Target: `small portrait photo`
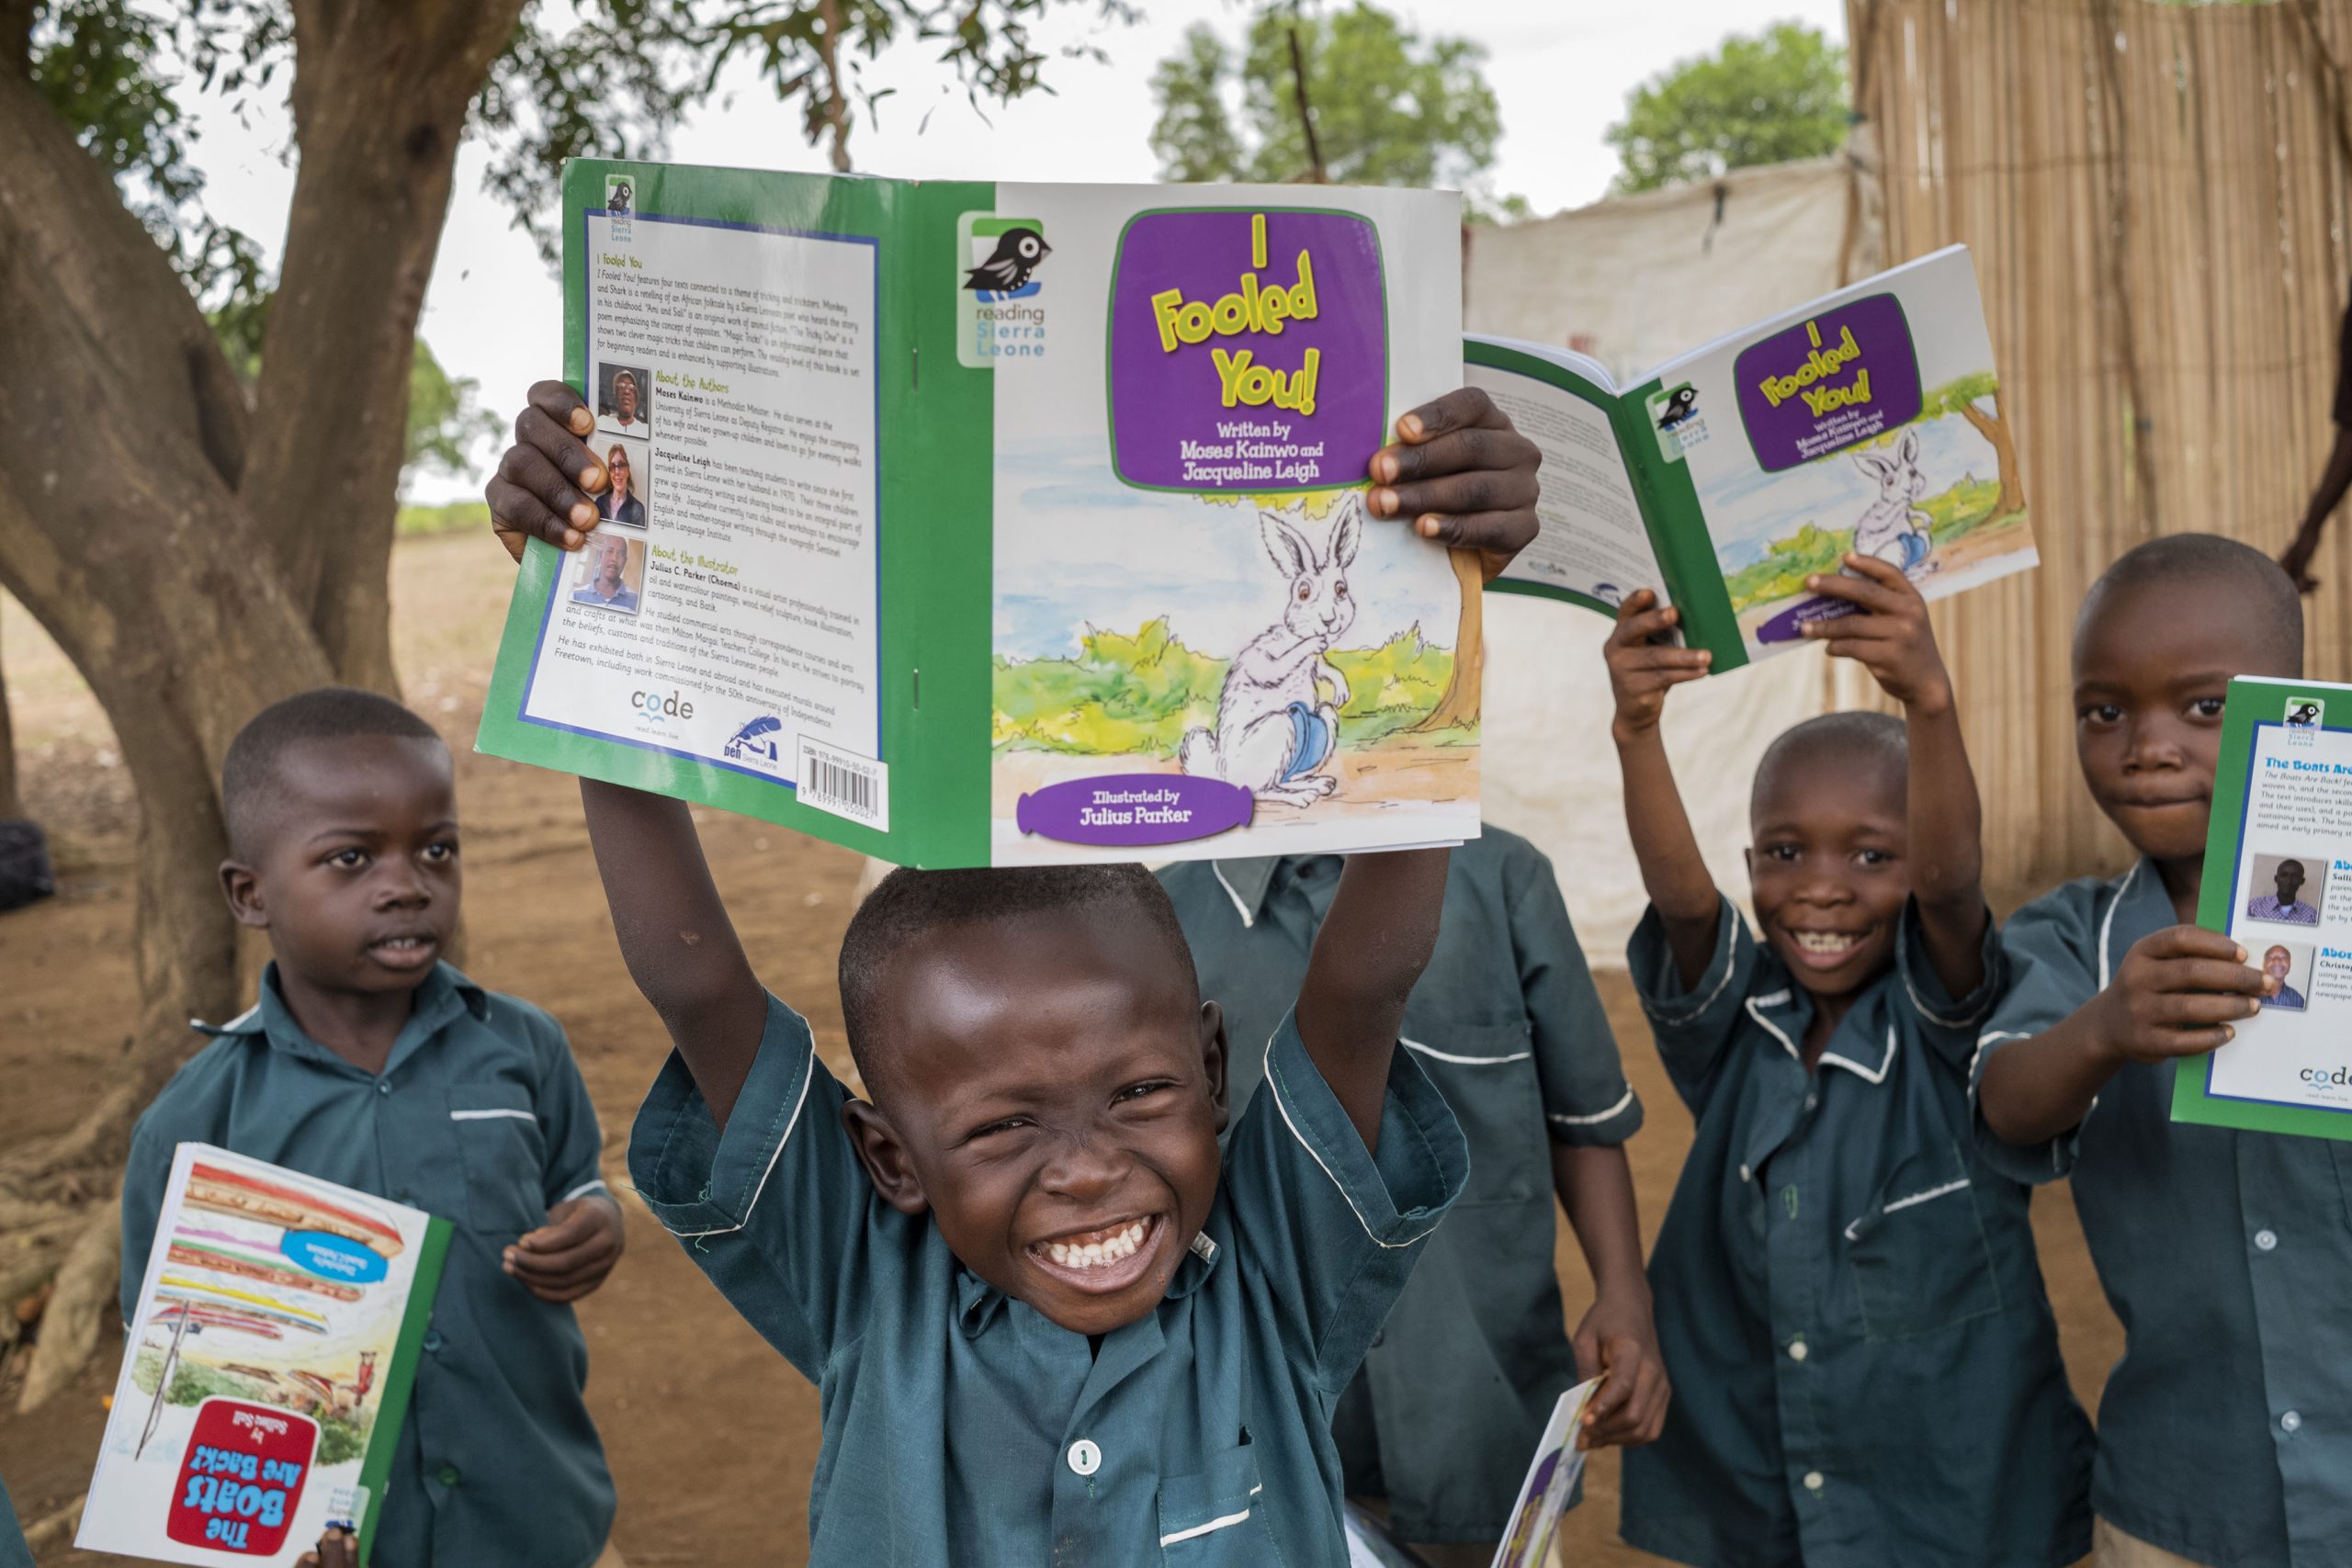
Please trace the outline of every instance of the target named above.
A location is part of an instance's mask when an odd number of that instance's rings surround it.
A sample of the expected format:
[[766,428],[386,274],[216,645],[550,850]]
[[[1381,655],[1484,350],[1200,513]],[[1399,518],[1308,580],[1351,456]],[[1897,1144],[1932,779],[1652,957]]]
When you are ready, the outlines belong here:
[[2264,1010],[2305,1010],[2313,960],[2313,948],[2307,944],[2278,942],[2264,945],[2256,955],[2259,966],[2279,983],[2278,993],[2261,1001]]
[[607,434],[595,437],[591,447],[609,471],[610,482],[605,493],[592,497],[600,517],[606,522],[639,528],[646,526],[650,498],[651,460],[650,444],[641,440],[617,438]]
[[600,365],[596,387],[596,416],[601,428],[626,435],[650,436],[650,399],[653,388],[650,372],[644,367],[605,363]]
[[2318,924],[2329,861],[2325,854],[2256,854],[2246,886],[2249,897],[2244,910],[2249,919],[2309,927]]
[[639,612],[645,561],[645,543],[600,530],[590,536],[586,545],[574,556],[571,578],[573,588],[571,602],[632,615]]

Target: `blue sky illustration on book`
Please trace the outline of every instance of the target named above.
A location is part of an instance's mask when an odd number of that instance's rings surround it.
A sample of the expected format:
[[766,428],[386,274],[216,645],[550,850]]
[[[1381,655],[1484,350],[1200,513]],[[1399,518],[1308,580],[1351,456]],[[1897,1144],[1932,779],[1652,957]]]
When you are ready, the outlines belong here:
[[[1261,544],[1256,504],[1213,503],[1191,495],[1127,488],[1110,475],[1099,443],[1063,441],[1001,446],[997,461],[994,652],[1013,659],[1066,658],[1078,653],[1087,626],[1130,636],[1151,619],[1166,616],[1173,636],[1198,653],[1223,659],[1281,618],[1285,583]],[[1431,549],[1398,522],[1374,520],[1348,579],[1360,610],[1342,647],[1377,648],[1418,621],[1426,640],[1450,648],[1459,619],[1458,590],[1451,572],[1415,571],[1411,551]],[[1306,532],[1319,549],[1329,543],[1329,519],[1307,519]],[[1007,525],[1015,516],[1047,521],[1048,526]]]

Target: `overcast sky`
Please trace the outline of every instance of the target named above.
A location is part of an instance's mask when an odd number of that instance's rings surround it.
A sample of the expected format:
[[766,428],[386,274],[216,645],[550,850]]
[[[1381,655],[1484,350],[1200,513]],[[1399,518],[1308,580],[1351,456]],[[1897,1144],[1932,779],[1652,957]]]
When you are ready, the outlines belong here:
[[[1756,32],[1778,17],[1795,17],[1843,39],[1843,0],[1678,0],[1667,6],[1607,0],[1446,0],[1389,6],[1416,29],[1465,37],[1485,45],[1504,129],[1494,178],[1498,191],[1524,194],[1541,214],[1586,204],[1603,195],[1617,163],[1601,137],[1634,87],[1680,59],[1709,51],[1728,32]],[[976,113],[922,46],[900,45],[867,69],[869,85],[899,90],[882,104],[879,127],[861,121],[851,141],[859,172],[913,178],[1148,182],[1157,171],[1147,140],[1154,114],[1148,79],[1190,24],[1204,20],[1238,39],[1252,7],[1230,0],[1140,0],[1148,19],[1133,27],[1104,27],[1091,19],[1092,6],[1072,6],[1037,30],[1048,48],[1090,39],[1108,54],[1108,63],[1057,59],[1046,75],[1057,91]],[[512,412],[530,381],[561,370],[560,289],[528,239],[510,225],[508,210],[481,189],[482,154],[470,145],[461,154],[449,219],[424,307],[421,333],[450,372],[479,380],[487,407]],[[288,123],[282,113],[240,120],[213,106],[193,105],[210,209],[259,240],[275,265],[291,190]],[[672,160],[821,172],[826,157],[801,141],[797,111],[780,107],[747,73],[672,134]],[[479,493],[479,481],[429,479],[415,486],[415,500],[440,501]]]

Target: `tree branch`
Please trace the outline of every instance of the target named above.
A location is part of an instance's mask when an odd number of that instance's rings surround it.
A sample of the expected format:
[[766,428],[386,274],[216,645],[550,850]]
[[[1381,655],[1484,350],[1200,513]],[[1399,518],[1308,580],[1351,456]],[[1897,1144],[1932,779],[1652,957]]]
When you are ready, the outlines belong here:
[[1306,62],[1295,9],[1287,29],[1288,47],[1298,113],[1308,152],[1313,183],[1329,184],[1328,174],[1310,104]]

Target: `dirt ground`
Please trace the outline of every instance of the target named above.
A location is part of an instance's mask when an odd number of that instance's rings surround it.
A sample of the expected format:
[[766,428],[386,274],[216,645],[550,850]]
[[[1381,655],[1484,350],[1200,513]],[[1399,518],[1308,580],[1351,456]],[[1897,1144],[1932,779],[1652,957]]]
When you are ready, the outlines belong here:
[[[620,1178],[628,1122],[663,1054],[661,1029],[627,978],[603,909],[569,779],[474,755],[469,749],[509,580],[503,556],[483,539],[459,536],[403,542],[394,558],[395,626],[407,698],[442,728],[458,756],[468,862],[468,969],[485,984],[548,1005],[566,1026],[605,1125],[607,1172]],[[743,1325],[640,1207],[628,1201],[629,1252],[606,1286],[580,1308],[594,1361],[589,1397],[621,1491],[616,1541],[632,1564],[729,1568],[804,1562],[808,1487],[818,1444],[816,1393]],[[0,600],[0,667],[6,670],[30,810],[51,831],[62,883],[59,897],[0,921],[0,1145],[65,1127],[102,1084],[133,1016],[130,953],[131,803],[109,730],[86,692],[18,605]],[[847,1074],[831,964],[861,865],[856,856],[751,820],[710,813],[705,827],[726,897],[765,980],[809,1015],[831,1066]],[[121,1349],[118,1330],[76,1382],[34,1418],[15,1415],[17,1375],[0,1382],[0,1473],[28,1528],[68,1505],[85,1489]],[[2067,1193],[2058,1187],[2036,1200],[2042,1257],[2076,1389],[2087,1404],[2120,1348],[2120,1333],[2099,1295]],[[1602,990],[1649,1123],[1630,1147],[1645,1226],[1654,1234],[1690,1135],[1690,1121],[1668,1088],[1623,975],[1603,975]],[[1567,1521],[1565,1560],[1573,1568],[1656,1562],[1616,1542],[1618,1463],[1605,1451],[1592,1463],[1586,1503]],[[1555,1255],[1572,1321],[1591,1297],[1582,1262],[1564,1227]],[[58,1548],[40,1555],[43,1565],[101,1562]]]

